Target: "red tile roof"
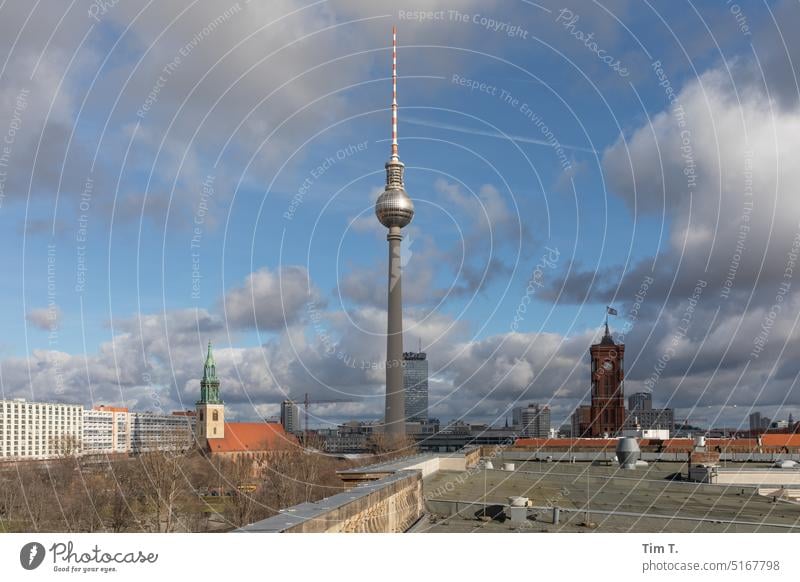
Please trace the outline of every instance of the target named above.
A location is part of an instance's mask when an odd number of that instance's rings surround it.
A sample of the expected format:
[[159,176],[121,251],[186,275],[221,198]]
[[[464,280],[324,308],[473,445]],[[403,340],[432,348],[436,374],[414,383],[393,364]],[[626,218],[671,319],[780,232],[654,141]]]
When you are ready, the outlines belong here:
[[577,439],[565,438],[521,438],[516,440],[515,446],[520,447],[524,447],[543,448],[547,447],[560,448],[568,448],[572,447],[601,449],[610,447],[614,448],[617,442],[616,439],[590,438],[581,438]]
[[762,444],[766,447],[800,447],[800,434],[764,434],[762,437]]
[[281,424],[275,423],[254,422],[250,423],[233,423],[225,422],[224,438],[208,440],[210,452],[239,452],[250,451],[255,452],[285,449],[297,444],[296,438],[285,432]]
[[[562,450],[566,449],[583,450],[614,449],[617,441],[613,439],[591,438],[579,438],[575,439],[563,438],[521,438],[516,440],[515,446],[528,448]],[[741,452],[758,451],[758,439],[750,438],[727,439],[717,438],[706,438],[706,445],[709,450],[714,451],[718,449],[722,451]],[[662,452],[688,452],[694,449],[694,440],[689,438],[672,438],[667,440],[643,439],[639,441],[640,447],[655,447]],[[777,449],[785,447],[796,450],[800,448],[800,434],[773,434],[762,434],[762,449]]]

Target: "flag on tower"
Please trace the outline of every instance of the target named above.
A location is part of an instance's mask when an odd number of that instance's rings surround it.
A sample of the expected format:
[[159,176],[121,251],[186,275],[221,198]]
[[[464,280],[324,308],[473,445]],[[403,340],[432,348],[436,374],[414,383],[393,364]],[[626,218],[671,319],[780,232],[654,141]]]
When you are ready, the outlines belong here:
[[615,309],[609,306],[607,306],[607,314],[610,315],[614,315],[614,316],[618,315],[618,311]]

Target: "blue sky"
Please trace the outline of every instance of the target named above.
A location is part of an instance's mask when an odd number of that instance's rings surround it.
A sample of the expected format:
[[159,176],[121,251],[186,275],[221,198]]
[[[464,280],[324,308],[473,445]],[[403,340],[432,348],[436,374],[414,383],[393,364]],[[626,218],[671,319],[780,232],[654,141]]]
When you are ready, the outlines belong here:
[[[789,25],[798,17],[792,3],[640,3],[422,2],[283,2],[116,3],[100,11],[90,2],[3,5],[0,134],[11,139],[2,206],[6,275],[2,282],[2,388],[5,395],[125,404],[138,409],[192,407],[207,339],[214,340],[232,416],[272,416],[284,394],[354,395],[359,401],[342,408],[319,408],[325,420],[378,417],[381,403],[383,346],[386,241],[372,211],[389,154],[390,26],[399,26],[400,154],[417,213],[406,234],[406,345],[422,342],[431,360],[433,414],[502,422],[509,404],[533,401],[548,402],[563,420],[588,390],[588,352],[609,302],[618,307],[628,353],[628,392],[652,388],[656,402],[736,426],[752,407],[780,417],[797,412],[794,311],[786,308],[770,326],[768,351],[755,358],[751,349],[774,301],[797,226],[790,159],[798,103]],[[747,193],[742,168],[752,162],[757,204],[741,257],[735,252]],[[538,270],[536,288],[515,333],[510,325],[542,258],[555,250],[558,259]],[[679,327],[698,279],[707,285],[684,333]],[[633,311],[642,280],[655,279],[642,308]],[[331,346],[366,369],[353,369],[325,352]],[[687,187],[687,151],[697,175],[697,187]],[[655,371],[674,338],[676,349],[663,371]],[[678,126],[674,105],[686,112],[686,126]]]

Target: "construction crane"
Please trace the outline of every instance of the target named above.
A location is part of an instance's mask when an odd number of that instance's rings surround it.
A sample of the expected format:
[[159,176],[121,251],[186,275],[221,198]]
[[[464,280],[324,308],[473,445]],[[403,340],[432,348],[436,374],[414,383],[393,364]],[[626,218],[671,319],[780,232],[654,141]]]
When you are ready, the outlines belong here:
[[354,399],[341,399],[311,400],[308,393],[305,393],[304,401],[304,429],[303,433],[304,443],[307,443],[308,432],[309,406],[312,404],[316,405],[319,404],[334,404],[358,402]]

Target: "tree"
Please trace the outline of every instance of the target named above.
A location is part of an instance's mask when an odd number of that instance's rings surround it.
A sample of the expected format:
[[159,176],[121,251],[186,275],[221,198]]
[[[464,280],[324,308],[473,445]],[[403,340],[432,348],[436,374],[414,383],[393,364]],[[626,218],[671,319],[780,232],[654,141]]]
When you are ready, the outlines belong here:
[[186,459],[182,453],[171,451],[150,451],[137,456],[137,460],[141,468],[141,475],[136,485],[138,494],[144,513],[143,518],[151,531],[162,532],[172,532],[175,525],[179,501],[186,498],[188,493],[183,471]]
[[237,527],[244,525],[252,521],[257,509],[260,504],[256,495],[256,491],[248,491],[247,486],[259,479],[257,465],[255,459],[243,455],[231,459],[227,459],[222,462],[220,468],[224,482],[231,495],[227,497],[223,512],[228,522]]

